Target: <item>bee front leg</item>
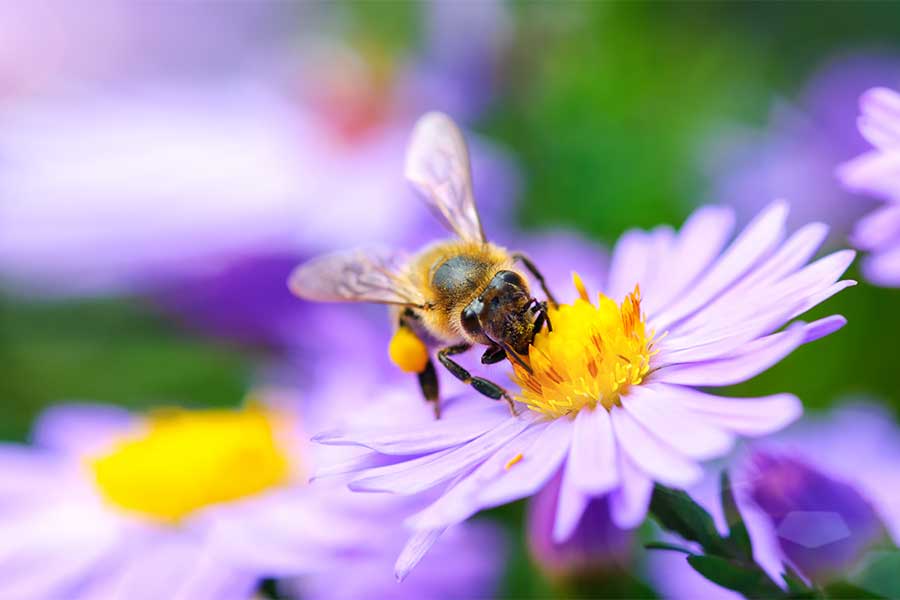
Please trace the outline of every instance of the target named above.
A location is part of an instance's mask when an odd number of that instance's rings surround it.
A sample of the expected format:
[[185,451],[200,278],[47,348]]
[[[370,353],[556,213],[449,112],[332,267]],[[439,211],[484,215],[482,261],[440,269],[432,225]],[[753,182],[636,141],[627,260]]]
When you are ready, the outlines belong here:
[[458,379],[464,383],[471,386],[481,394],[495,400],[504,399],[508,404],[513,415],[517,414],[514,401],[505,389],[495,383],[480,377],[474,377],[464,368],[449,357],[467,351],[471,348],[471,344],[463,343],[440,350],[437,355],[440,362],[445,367]]
[[538,306],[537,315],[534,322],[534,333],[540,332],[545,323],[546,323],[549,332],[553,332],[552,324],[549,318],[546,302],[541,302]]
[[489,347],[483,354],[481,358],[482,364],[495,364],[502,361],[506,358],[506,351],[500,346],[495,345]]
[[520,261],[538,282],[551,305],[554,307],[559,306],[549,289],[543,276],[536,266],[527,255],[521,252],[516,252],[512,254],[513,261],[514,260]]

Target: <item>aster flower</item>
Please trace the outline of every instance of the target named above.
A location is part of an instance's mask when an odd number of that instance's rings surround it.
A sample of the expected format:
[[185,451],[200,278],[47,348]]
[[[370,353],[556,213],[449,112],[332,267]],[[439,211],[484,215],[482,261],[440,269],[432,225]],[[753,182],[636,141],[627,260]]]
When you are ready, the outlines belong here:
[[771,198],[790,197],[792,209],[789,225],[797,226],[816,219],[832,227],[830,244],[844,244],[851,224],[873,206],[872,202],[843,188],[832,176],[836,166],[863,151],[867,144],[853,125],[858,97],[863,91],[880,82],[900,80],[900,57],[867,53],[836,56],[824,63],[805,83],[796,99],[776,101],[762,130],[733,126],[722,127],[704,149],[701,158],[710,180],[710,197],[734,206],[742,222],[749,220]]
[[[900,510],[895,499],[900,485],[900,436],[892,417],[881,407],[871,404],[848,404],[825,416],[809,417],[771,438],[753,443],[734,458],[732,472],[733,492],[753,543],[754,559],[779,582],[783,564],[788,564],[803,576],[818,583],[845,574],[887,537],[900,542]],[[737,598],[737,594],[709,582],[691,569],[682,556],[666,552],[655,552],[649,557],[649,572],[664,595],[671,597]],[[709,478],[690,490],[692,497],[709,511],[722,531],[728,530],[717,497],[716,482]]]
[[861,114],[858,121],[860,133],[873,145],[873,149],[842,165],[837,175],[849,189],[886,201],[885,205],[864,217],[856,225],[852,240],[855,246],[870,253],[863,261],[862,269],[867,279],[879,285],[896,287],[900,285],[900,177],[900,93],[884,88],[873,88],[865,93],[860,100]]
[[[171,409],[139,416],[111,406],[65,405],[50,409],[37,422],[31,447],[4,445],[0,454],[0,596],[39,598],[250,598],[263,578],[344,575],[351,569],[356,586],[366,583],[358,578],[394,555],[406,541],[395,527],[414,506],[403,498],[363,499],[334,484],[307,485],[308,472],[315,466],[316,452],[307,445],[299,417],[275,399],[284,391],[267,391],[268,404],[251,403],[242,408],[194,411]],[[474,596],[489,594],[502,559],[502,546],[493,529],[484,525],[449,539],[441,565],[452,569],[460,586]],[[429,581],[396,588],[390,596],[420,598],[424,589],[439,599]],[[335,591],[351,586],[353,582],[335,581]],[[342,597],[321,592],[310,597]],[[313,578],[308,585],[323,589]]]
[[532,558],[551,579],[562,579],[595,576],[627,565],[630,559],[634,538],[633,531],[619,528],[610,519],[608,497],[592,498],[584,510],[578,526],[568,539],[562,542],[555,541],[553,534],[558,507],[562,474],[558,473],[529,503],[526,526],[528,549]]
[[[836,315],[807,324],[791,320],[854,282],[839,280],[854,256],[845,250],[807,264],[828,232],[824,224],[809,224],[785,239],[786,204],[778,202],[764,209],[726,249],[734,218],[731,209],[711,207],[698,210],[678,232],[663,226],[651,232],[630,231],[617,243],[603,290],[595,302],[576,276],[579,298],[550,312],[553,330],[538,333],[529,352],[530,370],[513,364],[513,379],[521,385],[519,413],[511,417],[507,409],[468,394],[448,402],[444,418],[414,427],[350,427],[320,434],[315,440],[327,444],[363,446],[371,450],[366,461],[345,467],[357,473],[350,485],[353,490],[413,494],[436,488],[444,490],[439,499],[407,521],[417,532],[440,530],[464,520],[480,510],[533,495],[559,473],[563,473],[552,537],[559,543],[570,537],[592,498],[607,497],[612,521],[621,528],[635,527],[646,514],[654,481],[681,488],[697,482],[703,474],[698,462],[726,454],[737,435],[757,436],[778,430],[798,417],[802,409],[798,399],[789,393],[757,398],[725,398],[695,389],[740,383],[771,367],[800,346],[837,330],[846,322]],[[415,564],[406,557],[396,565],[401,576]]]
[[[0,112],[0,275],[19,285],[42,292],[93,294],[163,292],[168,301],[192,277],[214,289],[217,277],[237,279],[232,266],[243,261],[291,254],[295,262],[327,249],[387,240],[415,243],[434,237],[438,227],[420,207],[404,181],[398,176],[410,126],[425,106],[452,106],[469,92],[441,74],[454,66],[446,47],[424,76],[413,56],[410,65],[388,60],[376,50],[364,53],[354,50],[351,40],[327,38],[327,53],[311,41],[298,50],[280,48],[254,60],[253,77],[226,72],[186,83],[152,73],[126,87],[75,92],[11,103]],[[472,151],[484,220],[507,222],[516,178],[503,152],[475,138]],[[204,310],[190,311],[209,295],[168,303],[213,330],[220,320],[204,323]],[[453,3],[433,9],[445,18],[453,18]],[[229,297],[217,301],[239,313],[240,303]],[[493,4],[484,4],[485,17],[500,18]],[[285,22],[279,8],[272,8],[274,21]],[[321,17],[308,27],[323,30]],[[158,32],[164,49],[166,28]]]

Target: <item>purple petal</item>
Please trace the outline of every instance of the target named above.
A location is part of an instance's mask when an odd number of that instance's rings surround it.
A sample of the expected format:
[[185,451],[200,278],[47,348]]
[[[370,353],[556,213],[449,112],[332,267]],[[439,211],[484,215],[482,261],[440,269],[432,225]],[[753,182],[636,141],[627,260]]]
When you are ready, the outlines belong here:
[[351,473],[357,473],[370,470],[381,467],[395,464],[403,459],[395,456],[378,454],[367,452],[366,453],[355,456],[345,460],[316,467],[309,481],[311,483],[321,479],[325,479],[333,476]]
[[858,221],[853,232],[853,242],[855,246],[861,249],[870,251],[890,244],[900,239],[900,206],[892,205],[887,205],[865,216]]
[[755,218],[711,267],[707,273],[688,293],[658,316],[651,318],[651,324],[658,330],[664,330],[674,323],[690,315],[704,305],[709,303],[718,295],[746,273],[777,245],[782,240],[788,209],[784,202],[777,202],[770,205]]
[[96,452],[106,446],[113,440],[131,431],[140,421],[126,410],[116,406],[84,404],[67,404],[52,407],[44,411],[39,417],[33,429],[32,440],[35,445],[50,449],[82,456]]
[[791,394],[782,394],[753,398],[728,398],[712,395],[685,387],[659,383],[653,387],[670,402],[694,414],[701,420],[742,435],[753,436],[765,435],[781,429],[796,420],[802,413],[802,405],[797,397]]
[[663,367],[652,375],[654,381],[687,385],[710,386],[720,386],[731,385],[745,381],[766,370],[781,360],[803,343],[805,336],[805,323],[796,323],[787,330],[758,339],[746,345],[743,353],[720,359]]
[[492,456],[433,504],[409,520],[410,524],[417,529],[439,527],[461,521],[481,509],[513,501],[534,493],[557,471],[568,449],[572,425],[564,419],[558,419],[548,423],[536,426],[524,432]]
[[809,223],[797,230],[774,254],[735,287],[746,289],[767,282],[776,281],[799,269],[811,259],[827,237],[829,227],[823,223]]
[[663,258],[666,267],[660,270],[659,284],[654,287],[653,297],[647,296],[645,308],[648,314],[653,314],[664,308],[697,278],[719,254],[732,233],[735,219],[733,210],[727,207],[715,206],[705,206],[695,211],[684,224],[679,232],[670,256]]
[[567,479],[580,490],[595,495],[599,495],[615,487],[620,481],[617,467],[615,439],[608,411],[599,406],[594,409],[583,408],[577,415],[574,428],[571,448],[567,464]]
[[611,414],[613,427],[620,449],[643,471],[656,480],[669,485],[684,487],[696,482],[702,477],[702,471],[698,465],[684,457],[656,438],[645,429],[624,409],[614,408]]
[[426,490],[459,475],[473,466],[483,461],[532,424],[536,417],[532,414],[515,417],[509,417],[502,423],[490,431],[466,444],[443,452],[433,460],[422,462],[415,460],[375,469],[368,473],[378,471],[374,476],[370,475],[353,481],[350,486],[354,491],[379,491],[408,494]]
[[482,489],[478,496],[485,505],[500,505],[533,494],[547,482],[558,469],[569,449],[572,437],[573,425],[566,417],[561,417],[549,423],[540,435],[528,449],[523,452],[521,460],[500,472],[500,476]]
[[877,285],[887,286],[891,287],[900,286],[900,243],[885,250],[877,252],[866,257],[862,264],[862,269],[863,273],[868,280]]
[[552,535],[553,542],[558,544],[566,541],[572,536],[586,508],[590,501],[590,497],[578,489],[571,480],[572,470],[570,465],[571,461],[567,461],[559,491],[557,508]]
[[57,491],[60,485],[71,472],[65,462],[60,460],[58,456],[17,445],[0,443],[0,503],[7,503],[14,500],[23,500],[27,503],[31,503],[44,496],[50,495]]
[[888,88],[879,87],[871,89],[864,93],[860,101],[861,114],[858,125],[860,133],[873,145],[883,150],[900,148],[900,94]]
[[847,324],[847,319],[840,315],[833,315],[818,320],[808,324],[805,329],[805,335],[803,343],[809,343],[820,339],[837,331]]
[[872,151],[863,154],[841,165],[837,172],[837,176],[846,188],[850,191],[869,195],[890,201],[897,197],[900,192],[900,152],[888,152]]
[[653,487],[653,483],[629,458],[625,453],[621,451],[617,453],[619,460],[619,470],[621,474],[621,484],[610,496],[610,512],[613,523],[621,529],[630,529],[638,526],[643,522],[648,509]]
[[120,534],[111,519],[96,518],[90,511],[84,511],[74,499],[68,507],[53,503],[46,504],[27,514],[17,514],[0,525],[0,598],[54,598],[69,597],[79,584],[99,574],[106,565],[105,559],[116,552]]
[[672,402],[666,395],[666,387],[651,384],[646,386],[637,386],[621,399],[624,409],[649,431],[665,443],[687,457],[700,460],[713,458],[726,454],[733,444],[733,436],[710,424],[697,419],[695,415]]
[[443,533],[446,528],[438,528],[429,530],[414,532],[404,547],[397,559],[394,568],[394,574],[397,581],[402,582],[412,570],[420,561]]
[[614,249],[610,264],[610,271],[604,293],[617,301],[621,299],[634,288],[635,284],[640,282],[651,259],[650,252],[651,247],[650,234],[640,230],[632,230],[623,234],[619,239]]
[[[664,352],[663,364],[694,362],[726,356],[752,340],[770,332],[842,289],[833,285],[853,260],[855,253],[851,251],[840,251],[827,256],[772,285],[762,285],[754,290],[744,290],[741,294],[724,296],[690,320],[678,326],[678,333],[670,339],[664,340],[659,348],[672,350]],[[687,328],[694,326],[692,331],[680,333],[682,327]]]
[[400,427],[373,428],[356,432],[325,432],[313,437],[313,441],[328,445],[353,445],[366,447],[383,454],[400,455],[421,454],[445,449],[463,444],[484,434],[508,418],[509,412],[506,407],[490,405],[483,409],[418,424],[414,428],[406,424]]

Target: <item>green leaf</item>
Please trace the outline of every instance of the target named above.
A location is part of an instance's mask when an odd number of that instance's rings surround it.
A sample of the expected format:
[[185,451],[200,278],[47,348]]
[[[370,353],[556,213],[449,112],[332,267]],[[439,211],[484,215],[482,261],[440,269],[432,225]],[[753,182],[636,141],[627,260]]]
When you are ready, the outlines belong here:
[[875,597],[879,595],[889,598],[900,598],[900,551],[893,549],[887,550],[870,552],[864,557],[860,568],[849,577],[850,583],[862,589],[867,591],[868,597]]
[[685,554],[692,555],[692,551],[681,546],[664,542],[650,542],[643,545],[647,550],[654,550],[671,551],[680,552]]
[[753,561],[753,552],[752,543],[745,523],[741,515],[734,496],[733,490],[727,470],[723,470],[721,474],[720,487],[720,495],[722,508],[729,527],[728,541],[731,545],[737,557],[749,561]]
[[788,588],[792,596],[797,597],[811,597],[822,596],[815,590],[809,588],[797,572],[788,565],[783,565],[784,571],[782,577]]
[[657,484],[652,495],[650,509],[652,514],[662,527],[678,534],[685,539],[699,543],[706,553],[721,556],[729,556],[728,548],[720,536],[711,517],[708,512],[691,499],[689,495],[682,491],[669,488]]
[[749,598],[785,598],[785,593],[755,564],[749,565],[735,561],[715,556],[708,556],[694,555],[687,557],[688,563],[699,573],[709,580],[723,587],[740,593]]
[[888,596],[883,596],[845,581],[837,581],[828,584],[824,588],[824,597],[830,599],[865,600],[886,600]]

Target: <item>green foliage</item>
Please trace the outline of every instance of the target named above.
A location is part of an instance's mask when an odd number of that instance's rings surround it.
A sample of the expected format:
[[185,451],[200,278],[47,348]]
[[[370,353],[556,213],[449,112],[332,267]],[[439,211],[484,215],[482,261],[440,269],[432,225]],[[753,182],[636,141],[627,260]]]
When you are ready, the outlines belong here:
[[700,546],[702,552],[695,552],[674,543],[652,542],[644,545],[647,549],[657,551],[674,551],[687,554],[686,560],[693,569],[710,581],[725,588],[738,592],[747,598],[786,599],[816,599],[900,597],[900,552],[895,549],[871,553],[862,568],[848,581],[830,581],[825,585],[808,584],[789,565],[783,565],[782,578],[786,589],[778,585],[754,559],[746,525],[736,503],[727,473],[723,472],[720,481],[720,501],[730,530],[724,537],[719,533],[709,513],[690,498],[688,494],[659,485],[655,487],[651,501],[650,511],[654,519],[664,528]]
[[0,305],[0,389],[3,393],[3,417],[0,421],[0,435],[7,439],[24,439],[35,416],[49,404],[68,400],[112,403],[138,409],[160,404],[196,407],[235,405],[242,400],[249,378],[247,358],[235,351],[187,335],[145,309],[125,301],[98,301],[71,303],[30,303],[9,300]]

